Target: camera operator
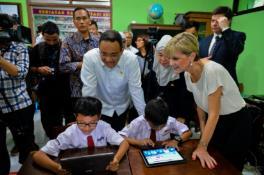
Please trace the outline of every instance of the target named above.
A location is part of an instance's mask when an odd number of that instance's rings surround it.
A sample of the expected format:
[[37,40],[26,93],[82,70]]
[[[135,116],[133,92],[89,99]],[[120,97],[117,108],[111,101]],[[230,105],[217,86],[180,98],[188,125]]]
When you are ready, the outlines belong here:
[[30,124],[34,114],[34,108],[32,104],[31,100],[26,90],[26,85],[25,78],[27,74],[29,65],[29,60],[28,51],[26,47],[23,43],[15,41],[15,31],[11,28],[13,28],[13,23],[11,18],[6,14],[0,14],[0,48],[1,52],[0,57],[0,127],[2,131],[0,133],[0,158],[1,156],[0,165],[0,174],[8,174],[10,167],[10,162],[9,157],[6,146],[5,139],[6,135],[5,126],[9,127],[19,151],[19,162],[22,163],[24,162],[29,152],[35,149],[34,136]]

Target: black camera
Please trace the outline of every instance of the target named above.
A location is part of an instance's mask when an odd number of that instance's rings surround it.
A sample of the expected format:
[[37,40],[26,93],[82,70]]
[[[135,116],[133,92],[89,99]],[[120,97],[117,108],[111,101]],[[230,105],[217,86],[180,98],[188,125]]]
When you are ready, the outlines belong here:
[[9,15],[5,14],[0,14],[0,43],[8,43],[12,41],[24,42],[25,43],[29,44],[32,42],[31,35],[31,30],[28,28],[21,25],[18,25],[15,30],[13,27],[14,26],[14,22],[12,18]]

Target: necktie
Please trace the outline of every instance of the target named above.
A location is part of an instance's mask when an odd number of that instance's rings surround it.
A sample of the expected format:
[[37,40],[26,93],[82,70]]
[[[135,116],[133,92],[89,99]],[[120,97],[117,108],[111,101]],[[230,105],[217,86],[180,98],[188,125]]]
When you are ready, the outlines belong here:
[[94,148],[94,144],[93,137],[92,136],[88,136],[87,139],[87,144],[88,148]]
[[209,56],[212,56],[216,47],[217,43],[218,41],[219,43],[220,38],[221,37],[217,36],[215,37],[215,41],[210,51],[209,52]]
[[156,131],[153,129],[151,129],[150,139],[154,142],[156,142]]

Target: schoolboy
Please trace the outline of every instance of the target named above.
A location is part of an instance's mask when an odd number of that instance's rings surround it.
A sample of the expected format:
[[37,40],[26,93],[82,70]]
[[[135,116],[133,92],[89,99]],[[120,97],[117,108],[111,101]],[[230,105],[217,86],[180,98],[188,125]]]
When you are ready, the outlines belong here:
[[102,104],[98,99],[91,97],[83,97],[78,99],[75,105],[76,122],[69,127],[55,139],[50,141],[43,147],[33,155],[33,160],[38,164],[43,167],[48,169],[58,174],[62,174],[67,171],[63,169],[60,164],[50,159],[48,156],[49,155],[57,157],[60,151],[73,148],[77,148],[105,146],[107,145],[107,142],[113,145],[119,145],[119,148],[113,159],[107,167],[108,170],[115,171],[119,168],[119,162],[122,158],[128,149],[129,145],[126,140],[125,140],[107,123],[101,120],[100,119]]
[[[158,97],[157,99],[150,100],[146,106],[145,111],[145,115],[142,115],[133,120],[130,124],[123,128],[119,133],[120,134],[125,137],[128,142],[133,145],[140,146],[154,146],[156,141],[160,141],[163,146],[168,147],[174,147],[178,149],[178,145],[180,142],[188,140],[192,134],[188,127],[184,124],[179,122],[174,118],[169,116],[169,111],[168,106],[165,101]],[[179,139],[171,139],[171,134],[179,136]]]

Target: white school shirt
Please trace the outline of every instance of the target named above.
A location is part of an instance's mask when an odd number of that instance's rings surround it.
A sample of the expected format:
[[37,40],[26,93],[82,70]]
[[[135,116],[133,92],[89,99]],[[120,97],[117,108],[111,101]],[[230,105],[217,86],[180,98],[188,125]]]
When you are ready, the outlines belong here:
[[100,56],[99,49],[95,48],[87,52],[84,56],[83,63],[81,71],[81,79],[83,83],[82,96],[91,96],[99,98],[103,104],[102,113],[104,115],[112,117],[115,111],[119,115],[123,113],[129,106],[130,102],[130,97],[132,97],[133,104],[134,104],[139,114],[143,114],[144,112],[145,104],[143,92],[141,85],[141,77],[139,65],[137,61],[137,56],[131,52],[124,50],[117,65],[113,68],[108,68],[102,61]]
[[[131,121],[131,123],[130,124],[126,126],[120,131],[118,133],[126,137],[142,140],[143,139],[150,138],[151,130],[151,128],[146,120],[143,115],[142,115]],[[169,116],[166,124],[161,130],[157,131],[156,132],[156,140],[159,141],[164,141],[170,139],[170,134],[182,135],[182,133],[189,130],[189,128],[184,124],[179,122],[174,118]]]
[[209,62],[205,64],[200,78],[196,83],[192,83],[189,72],[185,72],[185,76],[186,84],[188,90],[193,93],[194,99],[197,105],[203,110],[208,113],[208,96],[216,91],[218,87],[222,86],[223,87],[221,99],[220,110],[220,115],[225,115],[233,113],[238,111],[243,108],[246,104],[241,95],[237,86],[232,78],[226,69],[221,65],[213,61],[209,61]]
[[75,148],[84,148],[88,146],[87,143],[87,137],[91,135],[93,138],[94,143],[95,147],[106,146],[108,142],[112,145],[120,145],[121,143],[124,139],[113,129],[111,127],[109,124],[103,121],[99,120],[97,125],[95,129],[88,135],[83,133],[76,124],[74,124],[69,127],[63,132],[56,137],[58,138],[48,141],[47,144],[43,147],[40,150],[50,155],[57,157],[61,150],[63,150]]

